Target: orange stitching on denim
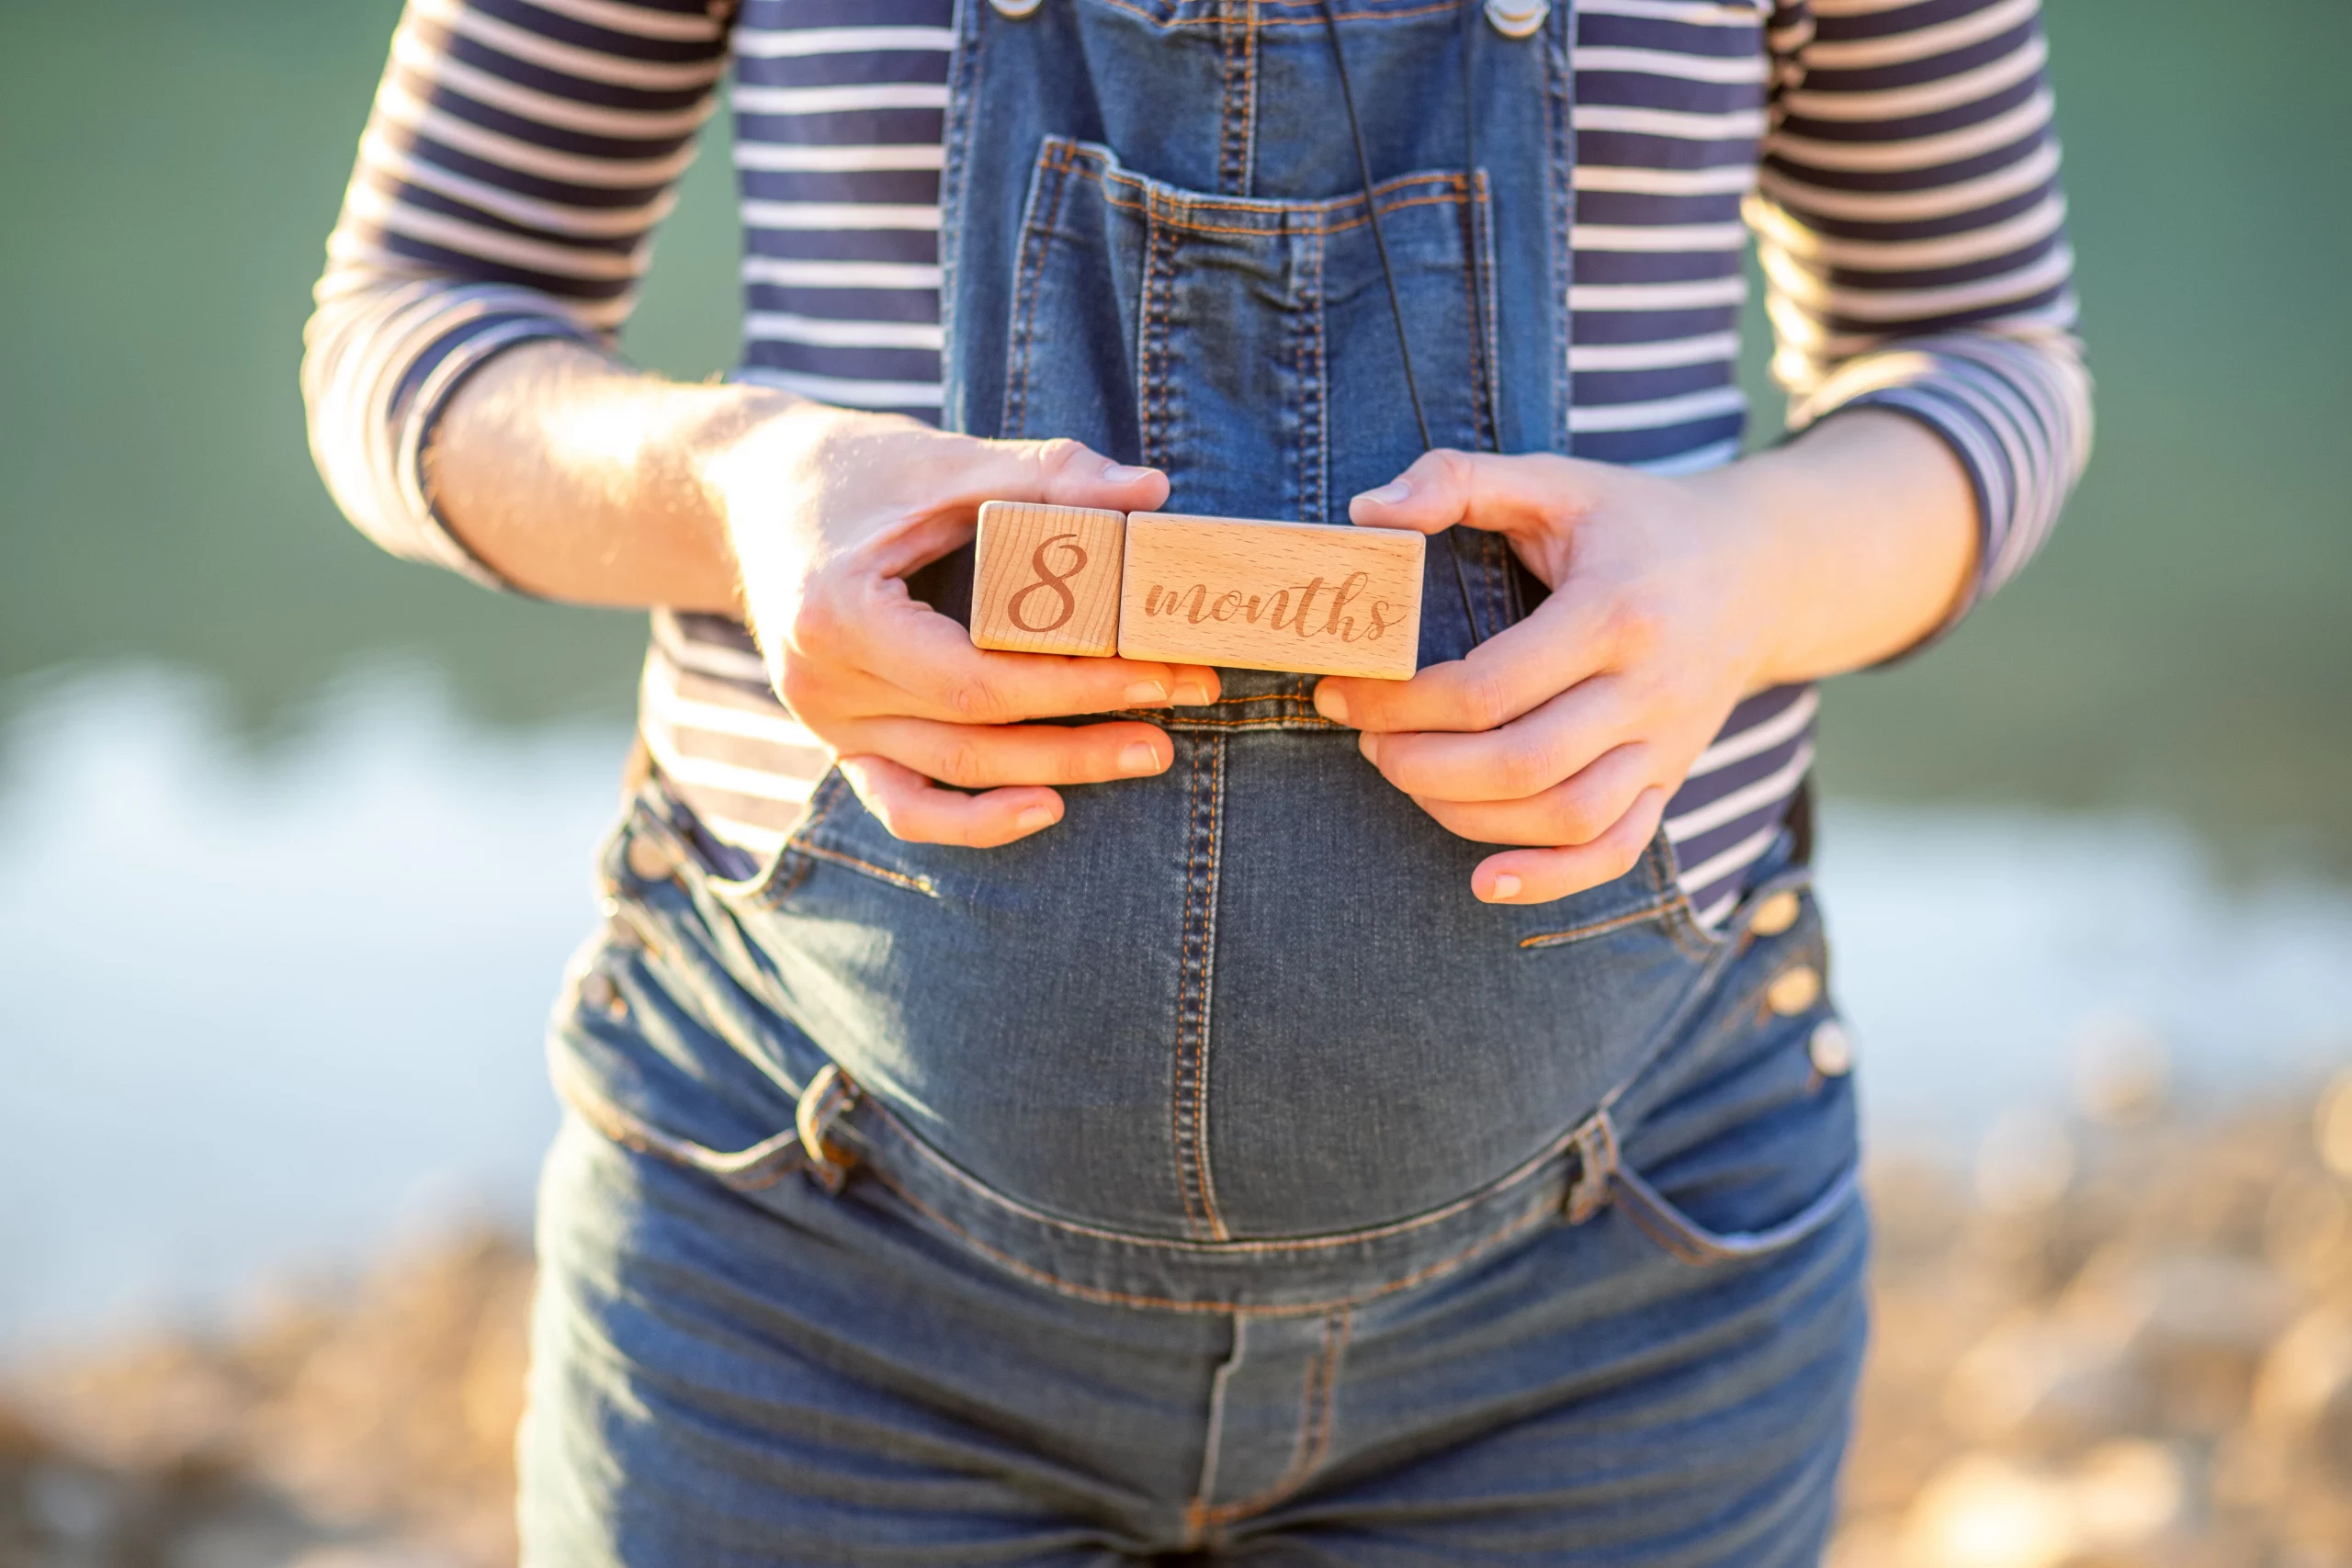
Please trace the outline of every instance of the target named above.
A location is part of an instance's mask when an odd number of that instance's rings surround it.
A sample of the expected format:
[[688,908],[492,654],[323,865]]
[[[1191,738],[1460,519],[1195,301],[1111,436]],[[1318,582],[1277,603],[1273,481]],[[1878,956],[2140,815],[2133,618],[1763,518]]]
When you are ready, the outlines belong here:
[[1018,281],[1022,287],[1022,320],[1016,341],[1018,344],[1017,383],[1007,395],[1006,434],[1016,436],[1023,434],[1031,366],[1034,361],[1035,316],[1047,247],[1058,224],[1069,184],[1068,174],[1073,145],[1066,141],[1049,144],[1040,159],[1044,169],[1055,179],[1050,208],[1043,229],[1023,233],[1023,266]]
[[1312,366],[1302,365],[1302,382],[1313,388],[1314,434],[1311,463],[1302,448],[1301,494],[1313,496],[1313,514],[1317,521],[1329,523],[1330,513],[1329,480],[1330,415],[1329,351],[1325,337],[1325,248],[1319,239],[1312,250],[1311,305],[1306,313],[1308,331],[1302,344],[1302,354],[1312,354]]
[[882,1168],[867,1166],[865,1170],[910,1206],[1003,1268],[1062,1294],[1109,1304],[1136,1306],[1192,1314],[1214,1314],[1242,1316],[1291,1317],[1337,1311],[1415,1287],[1456,1269],[1554,1216],[1557,1201],[1548,1197],[1538,1199],[1507,1223],[1454,1253],[1363,1292],[1283,1306],[1241,1306],[1225,1302],[1190,1302],[1142,1295],[1079,1284],[1027,1263],[986,1242],[924,1202]]
[[1208,1145],[1208,1072],[1217,885],[1221,856],[1221,818],[1225,746],[1221,740],[1214,746],[1210,770],[1206,878],[1204,883],[1200,1016],[1194,1034],[1194,1175],[1213,1240],[1232,1240],[1216,1204]]
[[799,853],[836,863],[867,874],[886,882],[933,898],[941,897],[934,884],[927,877],[904,874],[877,865],[845,852],[805,842],[797,848]]
[[1196,1208],[1188,1161],[1190,1146],[1184,1118],[1190,1032],[1185,1009],[1190,988],[1195,887],[1191,874],[1191,840],[1199,794],[1203,745],[1194,743],[1189,761],[1186,832],[1187,851],[1184,873],[1184,900],[1181,915],[1179,990],[1177,1001],[1175,1082],[1170,1101],[1171,1148],[1177,1183],[1189,1230],[1198,1231],[1202,1222]]
[[[1178,17],[1158,14],[1149,8],[1128,0],[1101,0],[1104,4],[1163,28],[1201,28],[1220,25],[1224,18],[1217,17]],[[1339,11],[1335,16],[1340,22],[1409,19],[1425,16],[1444,14],[1459,10],[1458,0],[1442,0],[1439,3],[1389,11]],[[1250,25],[1256,28],[1321,26],[1320,12],[1303,17],[1254,17]],[[1305,0],[1263,0],[1263,4],[1284,5],[1305,4]]]
[[[1102,184],[1104,202],[1189,231],[1270,236],[1284,233],[1328,235],[1367,224],[1368,216],[1355,216],[1329,222],[1329,216],[1363,207],[1362,195],[1309,202],[1280,202],[1270,198],[1222,199],[1203,194],[1172,192],[1123,168],[1105,167],[1103,157],[1065,139],[1061,144],[1070,150],[1069,174]],[[1406,175],[1374,187],[1376,209],[1384,215],[1410,206],[1461,203],[1474,199],[1464,175],[1438,172]],[[1260,212],[1269,220],[1267,224],[1218,226],[1200,222],[1185,215],[1200,211]],[[1115,185],[1141,193],[1142,199],[1122,198],[1109,189]],[[1403,193],[1434,186],[1438,194],[1407,196]]]
[[1184,906],[1181,935],[1176,1076],[1171,1100],[1171,1131],[1175,1139],[1179,1185],[1188,1222],[1214,1241],[1231,1240],[1213,1199],[1206,1151],[1206,1055],[1214,943],[1217,796],[1221,794],[1222,743],[1195,744],[1190,778]]
[[1161,720],[1167,728],[1201,730],[1241,730],[1293,728],[1306,730],[1339,730],[1346,728],[1311,714],[1255,718]]
[[1141,459],[1146,467],[1166,468],[1170,459],[1164,446],[1169,420],[1169,367],[1166,344],[1172,286],[1175,247],[1172,230],[1147,212],[1147,232],[1142,281],[1143,329],[1138,355]]
[[1539,933],[1521,939],[1517,945],[1523,949],[1561,945],[1656,919],[1670,908],[1670,900],[1661,901],[1627,913],[1557,931]]
[[1295,1494],[1311,1476],[1328,1454],[1333,1428],[1332,1415],[1339,1362],[1351,1336],[1351,1314],[1344,1304],[1326,1316],[1322,1351],[1307,1363],[1305,1387],[1302,1392],[1299,1427],[1295,1440],[1293,1460],[1278,1478],[1261,1493],[1231,1504],[1204,1506],[1199,1517],[1203,1525],[1224,1525],[1267,1510]]
[[[1197,233],[1269,237],[1286,232],[1327,236],[1366,225],[1370,220],[1361,217],[1332,223],[1309,225],[1287,222],[1279,227],[1210,224],[1189,219],[1182,214],[1192,209],[1219,205],[1214,203],[1187,201],[1181,204],[1123,201],[1106,189],[1102,198],[1109,205],[1126,210],[1145,213],[1155,220],[1155,225]],[[1426,205],[1456,205],[1463,199],[1459,195],[1447,194],[1401,198],[1379,206],[1383,216],[1408,208]]]
[[[1219,22],[1224,33],[1224,73],[1220,136],[1219,178],[1223,188],[1246,196],[1250,188],[1258,58],[1255,0],[1227,0],[1220,7]],[[1238,3],[1241,8],[1238,28],[1227,6]]]
[[[984,1202],[1024,1223],[1051,1231],[1131,1249],[1211,1258],[1227,1256],[1250,1258],[1353,1248],[1410,1234],[1451,1219],[1543,1175],[1575,1143],[1577,1128],[1570,1129],[1478,1191],[1418,1215],[1335,1235],[1297,1238],[1276,1238],[1214,1243],[1123,1233],[1046,1214],[990,1189],[939,1154],[876,1100],[865,1100],[864,1112],[887,1126],[917,1157]],[[864,1137],[853,1124],[843,1123],[848,1134]]]

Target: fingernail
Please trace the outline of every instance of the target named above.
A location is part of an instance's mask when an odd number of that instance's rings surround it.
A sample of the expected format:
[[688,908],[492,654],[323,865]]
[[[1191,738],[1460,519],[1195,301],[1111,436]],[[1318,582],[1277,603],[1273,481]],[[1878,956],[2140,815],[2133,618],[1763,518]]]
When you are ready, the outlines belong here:
[[1173,701],[1176,705],[1197,706],[1211,705],[1215,700],[1210,688],[1196,679],[1188,679],[1178,682]]
[[1103,481],[1114,484],[1128,484],[1149,476],[1155,470],[1146,468],[1115,464],[1106,464],[1100,475]]
[[1523,888],[1521,877],[1504,873],[1493,880],[1488,896],[1489,901],[1502,901],[1515,898]]
[[1131,743],[1121,750],[1118,760],[1121,770],[1131,776],[1158,773],[1159,764],[1155,750],[1149,743],[1138,741]]
[[1165,702],[1169,695],[1167,687],[1161,682],[1148,680],[1137,682],[1127,687],[1124,694],[1125,702],[1131,705],[1152,705]]
[[1361,493],[1358,498],[1379,505],[1395,505],[1408,499],[1411,493],[1411,487],[1405,481],[1400,479]]
[[1320,715],[1334,723],[1345,724],[1348,720],[1348,705],[1343,695],[1330,684],[1327,682],[1318,686],[1314,694],[1314,704]]
[[1051,807],[1041,805],[1032,807],[1022,811],[1016,820],[1016,824],[1023,832],[1032,832],[1051,825],[1056,819],[1056,815]]

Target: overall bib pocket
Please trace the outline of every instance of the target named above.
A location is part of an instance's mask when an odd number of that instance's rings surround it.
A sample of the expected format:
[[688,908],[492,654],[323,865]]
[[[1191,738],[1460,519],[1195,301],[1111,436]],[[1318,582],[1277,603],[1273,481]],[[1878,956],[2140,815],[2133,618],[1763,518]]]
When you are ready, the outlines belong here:
[[[1421,447],[1370,212],[1361,194],[1314,200],[1212,196],[1137,174],[1103,146],[1048,135],[1035,155],[1012,263],[1001,434],[1012,437],[1072,436],[1121,460],[1157,467],[1170,476],[1169,511],[1343,524],[1350,497],[1388,481]],[[1493,209],[1487,180],[1443,170],[1405,174],[1374,187],[1431,441],[1465,449],[1495,446]],[[1512,585],[1506,547],[1487,535],[1434,538],[1425,584],[1422,664],[1457,657],[1512,619]],[[1461,552],[1460,581],[1447,552]]]

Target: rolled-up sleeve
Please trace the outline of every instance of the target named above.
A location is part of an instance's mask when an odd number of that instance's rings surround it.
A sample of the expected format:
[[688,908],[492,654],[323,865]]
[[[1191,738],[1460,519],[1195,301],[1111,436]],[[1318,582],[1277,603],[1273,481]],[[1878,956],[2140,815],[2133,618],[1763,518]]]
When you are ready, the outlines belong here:
[[2045,540],[2087,457],[2091,434],[2090,384],[2075,331],[2077,314],[2038,0],[1930,0],[1890,6],[1883,0],[1785,0],[1774,17],[1772,120],[1749,220],[1757,233],[1777,347],[1773,374],[1792,396],[1791,425],[1799,429],[1846,407],[1885,407],[1918,419],[1951,446],[1973,482],[1982,536],[1977,576],[1951,620],[2018,572]]
[[350,521],[386,550],[500,585],[439,520],[420,464],[435,419],[466,376],[505,347],[552,337],[608,345],[633,307],[655,226],[669,209],[723,72],[727,28],[718,8],[689,0],[409,0],[396,33],[306,326],[302,381],[312,454],[332,494]]

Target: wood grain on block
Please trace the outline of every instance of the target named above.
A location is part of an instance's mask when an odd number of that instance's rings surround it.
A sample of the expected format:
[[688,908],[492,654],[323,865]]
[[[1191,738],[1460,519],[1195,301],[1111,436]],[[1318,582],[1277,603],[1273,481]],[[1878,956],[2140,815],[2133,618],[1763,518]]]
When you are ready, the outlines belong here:
[[979,513],[971,627],[972,641],[981,649],[1109,657],[1117,651],[1125,516],[1119,512],[991,501]]
[[1426,539],[1419,534],[1391,530],[1135,513],[1129,515],[1119,626],[1119,652],[1126,659],[1406,680],[1416,671]]

